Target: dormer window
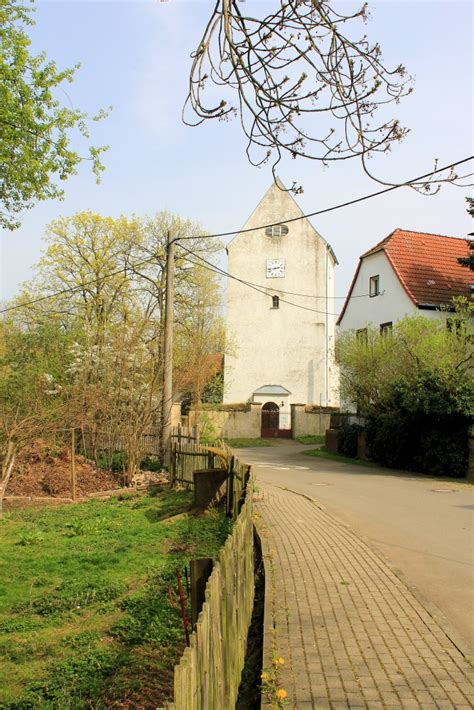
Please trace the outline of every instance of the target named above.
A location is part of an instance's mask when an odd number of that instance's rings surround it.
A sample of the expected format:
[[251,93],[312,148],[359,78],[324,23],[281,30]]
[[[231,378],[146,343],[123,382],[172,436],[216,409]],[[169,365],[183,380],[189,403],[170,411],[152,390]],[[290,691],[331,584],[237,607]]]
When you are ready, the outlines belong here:
[[273,295],[272,298],[272,308],[277,309],[279,308],[279,296],[275,295]]
[[372,297],[378,296],[380,294],[379,285],[379,275],[374,275],[376,276],[371,276],[369,280],[369,296]]
[[289,229],[287,225],[283,224],[279,224],[277,225],[273,225],[266,228],[265,232],[266,236],[273,237],[280,237],[284,236],[288,233]]

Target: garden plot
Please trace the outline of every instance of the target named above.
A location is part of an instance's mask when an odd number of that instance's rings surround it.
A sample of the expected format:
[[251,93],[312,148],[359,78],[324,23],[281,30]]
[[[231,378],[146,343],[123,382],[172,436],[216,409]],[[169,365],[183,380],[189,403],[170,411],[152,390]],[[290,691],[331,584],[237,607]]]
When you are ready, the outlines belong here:
[[45,509],[8,513],[0,522],[0,658],[0,708],[67,708],[78,710],[89,708],[157,708],[172,695],[173,669],[184,648],[184,637],[176,594],[176,569],[182,573],[191,558],[214,556],[229,533],[229,521],[217,510],[197,517],[189,513],[191,498],[187,492],[157,490],[154,495],[115,498]]

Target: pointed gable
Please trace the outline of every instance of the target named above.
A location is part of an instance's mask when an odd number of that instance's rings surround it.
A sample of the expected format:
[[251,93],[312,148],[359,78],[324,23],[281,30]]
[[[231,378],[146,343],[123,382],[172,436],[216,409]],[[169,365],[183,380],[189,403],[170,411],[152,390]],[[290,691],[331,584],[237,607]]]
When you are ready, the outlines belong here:
[[337,258],[331,246],[314,227],[308,218],[304,214],[291,193],[284,185],[281,180],[277,177],[262,198],[241,229],[227,244],[227,250],[237,240],[241,241],[247,237],[254,239],[256,234],[260,233],[265,236],[266,227],[281,224],[288,226],[288,237],[292,232],[292,225],[296,222],[304,223],[311,232],[327,246],[334,263],[338,264]]
[[340,324],[356,282],[362,260],[371,255],[383,251],[404,289],[414,304],[418,306],[429,305],[434,306],[449,305],[454,296],[469,296],[472,279],[472,272],[458,263],[458,258],[466,256],[467,250],[466,239],[434,234],[409,231],[398,228],[384,239],[362,255],[347,297],[337,323]]

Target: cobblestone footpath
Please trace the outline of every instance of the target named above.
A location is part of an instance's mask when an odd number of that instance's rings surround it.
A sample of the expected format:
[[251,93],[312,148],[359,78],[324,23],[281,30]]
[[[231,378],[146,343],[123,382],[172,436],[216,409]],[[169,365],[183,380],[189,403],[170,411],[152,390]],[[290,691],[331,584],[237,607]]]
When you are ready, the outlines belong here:
[[473,669],[470,663],[428,612],[384,561],[347,527],[317,506],[316,502],[298,494],[259,482],[260,492],[256,505],[256,521],[262,544],[266,573],[264,660],[264,707],[285,707],[299,710],[365,708],[447,709],[468,710],[474,707]]

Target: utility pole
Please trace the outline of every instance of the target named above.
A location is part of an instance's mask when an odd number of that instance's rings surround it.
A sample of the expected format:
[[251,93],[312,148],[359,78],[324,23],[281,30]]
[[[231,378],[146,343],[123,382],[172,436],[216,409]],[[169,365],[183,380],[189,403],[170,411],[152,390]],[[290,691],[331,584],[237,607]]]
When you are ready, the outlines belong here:
[[161,447],[162,455],[164,455],[169,444],[171,433],[171,415],[173,400],[173,338],[174,316],[174,272],[175,268],[174,261],[175,240],[171,239],[170,231],[168,231],[167,238],[167,242],[165,272],[166,284],[165,297],[165,318],[164,341],[164,366],[163,387],[162,410],[162,426]]

